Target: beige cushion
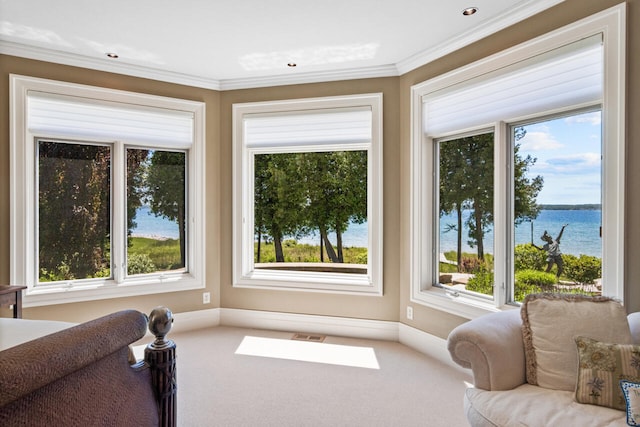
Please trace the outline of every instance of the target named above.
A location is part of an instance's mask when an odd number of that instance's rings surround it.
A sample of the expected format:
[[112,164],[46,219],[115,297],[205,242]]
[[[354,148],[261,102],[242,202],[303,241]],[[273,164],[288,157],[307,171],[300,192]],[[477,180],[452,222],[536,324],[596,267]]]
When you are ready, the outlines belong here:
[[624,345],[600,342],[586,337],[577,337],[576,342],[579,359],[578,370],[578,376],[576,388],[576,400],[581,403],[591,404],[610,407],[621,410],[626,410],[626,405],[622,390],[619,384],[620,380],[640,381],[640,346],[629,344]]
[[618,427],[625,426],[625,412],[600,406],[579,404],[575,401],[573,392],[552,390],[525,384],[512,390],[504,391],[487,391],[474,388],[467,389],[465,396],[465,404],[466,414],[472,426],[530,427]]
[[527,383],[550,389],[576,391],[578,355],[574,339],[578,336],[586,336],[599,341],[623,344],[632,344],[632,339],[625,311],[620,303],[608,297],[591,297],[579,295],[549,294],[529,294],[523,303],[521,310],[523,325],[523,338],[525,349]]

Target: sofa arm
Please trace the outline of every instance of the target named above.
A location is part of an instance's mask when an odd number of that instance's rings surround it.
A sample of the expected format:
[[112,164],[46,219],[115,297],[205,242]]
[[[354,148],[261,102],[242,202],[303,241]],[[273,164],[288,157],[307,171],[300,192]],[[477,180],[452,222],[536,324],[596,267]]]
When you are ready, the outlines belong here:
[[485,315],[458,326],[451,332],[448,338],[448,349],[453,360],[461,366],[472,369],[475,387],[487,390],[510,390],[526,382],[525,371],[525,357],[521,326],[520,310],[514,309]]
[[4,350],[0,361],[0,406],[6,405],[93,364],[106,357],[120,351],[125,355],[125,362],[129,344],[134,343],[146,334],[147,316],[134,310],[126,310],[102,317]]

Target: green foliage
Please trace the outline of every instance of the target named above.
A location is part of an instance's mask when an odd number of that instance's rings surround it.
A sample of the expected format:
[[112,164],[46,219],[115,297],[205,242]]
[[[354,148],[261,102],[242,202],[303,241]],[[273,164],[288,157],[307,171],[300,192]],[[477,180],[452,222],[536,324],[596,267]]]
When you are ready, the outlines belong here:
[[466,290],[472,291],[488,295],[493,295],[493,291],[494,277],[492,272],[485,269],[479,269],[474,275],[470,277],[466,286]]
[[128,250],[129,263],[131,258],[140,256],[149,258],[155,267],[155,271],[164,271],[168,270],[179,269],[183,267],[181,263],[180,245],[179,240],[175,239],[158,240],[154,239],[139,237],[132,237],[130,246]]
[[516,271],[515,278],[516,288],[518,285],[529,286],[537,286],[541,288],[551,288],[556,284],[557,280],[554,274],[541,271],[527,269],[527,270]]
[[[110,277],[111,195],[111,153],[109,147],[100,145],[53,142],[41,140],[39,144],[38,197],[39,278],[41,282]],[[128,238],[129,261],[131,274],[145,273],[150,271],[182,268],[185,264],[184,242],[185,190],[185,153],[127,149],[127,232],[136,227],[135,212],[146,200],[155,214],[178,222],[181,235],[179,241],[144,243],[141,239]]]
[[175,268],[180,268],[186,266],[186,230],[185,225],[186,205],[185,200],[186,182],[186,154],[182,152],[172,152],[156,150],[152,152],[145,184],[147,189],[146,197],[152,212],[156,215],[177,222],[180,237],[179,241],[180,259]]
[[[266,238],[274,243],[275,257],[276,262],[286,262],[282,240],[285,235],[302,236],[312,231],[318,231],[325,247],[327,257],[333,262],[348,262],[343,252],[342,237],[350,222],[363,223],[367,218],[367,151],[331,151],[325,152],[266,154],[256,155],[254,167],[255,234],[260,241]],[[256,262],[272,262],[268,258],[263,258],[262,250],[256,256]],[[335,248],[328,237],[329,233],[335,233],[337,244]]]
[[93,277],[110,264],[108,257],[110,202],[110,150],[106,146],[65,143],[40,140],[38,144],[38,255],[41,281],[84,279]]
[[523,301],[526,295],[534,293],[547,292],[552,292],[556,291],[554,287],[557,280],[555,274],[535,270],[527,269],[525,270],[517,271],[515,275],[515,301]]
[[134,253],[128,255],[127,266],[127,273],[130,275],[151,273],[157,271],[156,267],[148,254],[140,253]]
[[75,278],[71,272],[69,265],[65,261],[61,261],[54,269],[50,270],[44,268],[40,268],[39,281],[42,282],[61,281],[68,280],[72,280]]
[[587,284],[593,284],[597,278],[600,278],[602,274],[602,263],[600,259],[594,256],[582,255],[579,257],[563,254],[564,271],[564,275],[572,281],[576,283]]
[[528,244],[520,244],[515,246],[514,253],[514,267],[516,271],[525,270],[544,270],[547,264],[546,257],[546,252],[536,249],[532,244],[526,243]]
[[457,265],[446,263],[440,262],[439,265],[439,269],[440,273],[454,273],[458,272]]
[[[493,222],[493,190],[494,162],[493,158],[494,136],[492,132],[439,142],[439,183],[440,215],[457,213],[457,223],[451,225],[450,229],[458,233],[458,247],[462,242],[462,211],[470,208],[471,214],[465,223],[469,230],[468,243],[477,249],[477,256],[480,260],[485,258],[483,237]],[[519,153],[520,145],[516,144],[514,151],[514,186],[515,222],[519,223],[526,219],[536,218],[540,209],[535,200],[543,185],[542,176],[529,177],[529,169],[537,160],[530,156],[522,157]],[[517,142],[527,133],[523,128],[516,128],[514,135]]]
[[[319,253],[320,249],[319,245],[300,244],[293,240],[288,240],[283,243],[284,262],[321,262]],[[367,248],[355,247],[344,247],[344,262],[354,264],[367,264]],[[260,258],[260,263],[272,263],[276,262],[275,250],[273,242],[268,243],[262,242],[260,246],[261,251]],[[254,253],[257,260],[257,242],[254,245]]]

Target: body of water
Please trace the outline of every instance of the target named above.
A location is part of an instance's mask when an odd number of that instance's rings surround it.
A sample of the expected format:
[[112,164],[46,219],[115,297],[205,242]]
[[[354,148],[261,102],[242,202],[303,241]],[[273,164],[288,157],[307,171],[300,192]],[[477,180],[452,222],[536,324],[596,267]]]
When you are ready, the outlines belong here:
[[[342,237],[344,247],[368,247],[368,225],[366,222],[361,224],[352,223],[345,232]],[[298,239],[298,242],[313,245],[320,245],[320,237],[319,232]],[[329,240],[336,246],[336,240],[335,233],[329,233]]]
[[[515,244],[531,243],[532,239],[537,246],[541,246],[545,243],[540,239],[545,230],[555,239],[558,235],[563,225],[568,224],[562,236],[560,246],[562,253],[576,255],[584,254],[598,257],[602,257],[602,239],[600,238],[601,210],[542,210],[536,219],[531,222],[527,221],[518,225],[515,230]],[[448,215],[441,218],[441,239],[440,244],[442,252],[456,250],[457,233],[453,230],[445,232],[447,225],[456,223],[456,215]],[[485,236],[485,253],[493,253],[493,234],[490,230]],[[468,239],[468,229],[464,228],[463,233],[463,252],[475,253],[476,249],[470,247],[467,243]],[[471,212],[463,212],[463,222],[469,216]]]
[[[537,219],[533,221],[533,235],[531,222],[524,222],[516,227],[515,234],[516,244],[531,243],[532,237],[535,244],[541,247],[544,243],[540,238],[545,230],[555,238],[560,231],[563,224],[569,224],[564,231],[561,241],[561,249],[563,253],[577,255],[583,254],[601,257],[602,243],[599,233],[601,221],[601,210],[542,210]],[[152,214],[148,206],[143,206],[137,210],[136,218],[137,228],[131,231],[134,236],[159,237],[177,239],[179,236],[177,223]],[[368,243],[368,230],[367,223],[361,224],[352,224],[343,235],[343,243],[345,247],[366,247]],[[440,253],[456,249],[456,242],[457,236],[454,230],[445,232],[447,225],[456,223],[455,215],[443,216],[440,222],[441,229],[440,238]],[[299,239],[299,243],[319,245],[319,232]],[[493,234],[490,230],[485,236],[485,252],[493,253]],[[473,253],[477,250],[468,245],[468,231],[465,227],[463,231],[463,251]],[[335,234],[330,234],[329,238],[335,245]],[[463,213],[464,221],[471,213],[467,211]]]
[[175,221],[171,221],[163,217],[157,217],[153,214],[148,206],[141,206],[136,212],[136,217],[134,221],[137,223],[137,227],[131,231],[131,235],[138,237],[164,238],[177,239],[179,238],[179,232],[178,223]]
[[[542,210],[534,222],[523,222],[516,227],[515,234],[515,244],[531,243],[533,236],[533,241],[537,246],[541,246],[545,243],[540,238],[545,230],[555,238],[564,224],[569,224],[562,235],[560,247],[563,253],[577,255],[582,254],[601,257],[602,247],[602,241],[600,237],[601,210]],[[440,252],[445,252],[456,249],[457,243],[457,233],[453,230],[445,232],[449,224],[456,224],[456,215],[448,215],[440,219]],[[366,247],[368,243],[367,236],[367,223],[361,224],[351,224],[343,236],[344,246]],[[471,247],[468,243],[468,230],[465,226],[463,230],[463,252],[475,253],[477,249]],[[485,252],[493,254],[493,234],[491,229],[485,236]],[[314,235],[303,237],[298,242],[319,245],[319,233]],[[467,219],[471,212],[463,212],[463,222]],[[335,236],[330,234],[330,239],[335,245]]]

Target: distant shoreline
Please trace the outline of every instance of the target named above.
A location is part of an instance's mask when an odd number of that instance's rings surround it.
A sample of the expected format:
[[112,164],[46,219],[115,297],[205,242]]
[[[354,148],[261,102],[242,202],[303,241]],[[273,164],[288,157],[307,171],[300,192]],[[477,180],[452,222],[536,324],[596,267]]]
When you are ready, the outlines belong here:
[[162,236],[154,234],[142,234],[134,233],[130,235],[130,237],[139,238],[143,238],[161,241],[171,240],[175,240],[170,237]]
[[565,204],[541,204],[539,206],[541,210],[601,210],[601,204],[577,204],[573,205]]

